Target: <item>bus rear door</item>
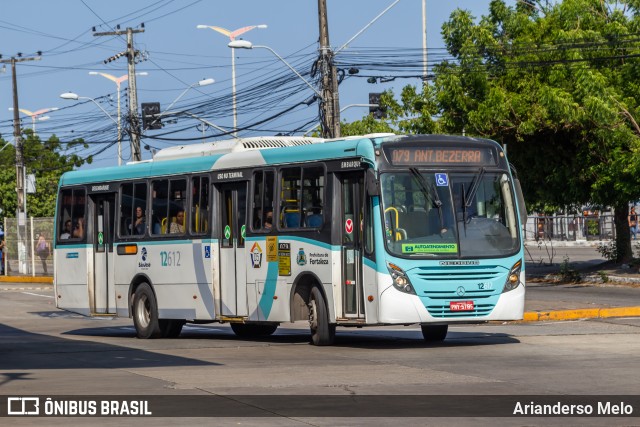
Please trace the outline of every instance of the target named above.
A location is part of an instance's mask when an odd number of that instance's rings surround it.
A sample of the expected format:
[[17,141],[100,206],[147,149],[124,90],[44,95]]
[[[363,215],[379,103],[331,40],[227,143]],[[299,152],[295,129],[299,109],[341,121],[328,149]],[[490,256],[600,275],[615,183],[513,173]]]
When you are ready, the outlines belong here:
[[91,204],[89,210],[88,225],[85,232],[90,234],[88,241],[93,243],[93,282],[89,287],[89,292],[91,311],[92,315],[116,314],[116,308],[114,278],[114,253],[113,249],[114,233],[114,224],[116,193],[103,193],[90,195]]
[[339,226],[342,246],[341,252],[342,270],[342,318],[364,318],[362,267],[363,243],[363,212],[365,194],[364,189],[364,173],[362,171],[342,174],[338,175],[341,187],[340,193],[341,207]]
[[221,228],[218,232],[220,239],[220,292],[221,308],[220,313],[224,316],[248,316],[245,247],[245,234],[247,195],[247,182],[219,184],[218,189],[221,197],[220,210],[220,219],[219,223]]

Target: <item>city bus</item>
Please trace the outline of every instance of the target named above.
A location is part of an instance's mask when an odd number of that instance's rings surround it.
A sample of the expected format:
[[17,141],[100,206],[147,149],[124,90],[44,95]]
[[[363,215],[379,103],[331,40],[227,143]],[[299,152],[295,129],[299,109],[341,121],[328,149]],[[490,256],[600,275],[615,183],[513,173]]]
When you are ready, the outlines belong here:
[[391,325],[419,325],[426,342],[444,341],[450,324],[475,323],[522,319],[524,306],[525,286],[522,224],[526,214],[519,182],[500,145],[492,140],[458,136],[378,134],[335,139],[292,137],[258,137],[172,147],[158,151],[151,160],[130,163],[123,166],[67,172],[61,177],[57,199],[54,285],[57,308],[84,315],[132,318],[138,338],[173,338],[179,336],[185,323],[228,322],[236,336],[269,336],[283,323],[307,321],[314,345],[332,345],[337,328]]

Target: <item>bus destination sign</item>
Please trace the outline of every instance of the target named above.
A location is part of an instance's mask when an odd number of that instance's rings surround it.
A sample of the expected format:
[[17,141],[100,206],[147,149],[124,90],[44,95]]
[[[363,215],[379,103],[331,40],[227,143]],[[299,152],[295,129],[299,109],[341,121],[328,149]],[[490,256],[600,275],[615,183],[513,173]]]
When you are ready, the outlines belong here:
[[422,165],[427,164],[448,165],[496,165],[496,160],[493,149],[489,148],[460,147],[389,147],[387,149],[388,160],[394,165]]

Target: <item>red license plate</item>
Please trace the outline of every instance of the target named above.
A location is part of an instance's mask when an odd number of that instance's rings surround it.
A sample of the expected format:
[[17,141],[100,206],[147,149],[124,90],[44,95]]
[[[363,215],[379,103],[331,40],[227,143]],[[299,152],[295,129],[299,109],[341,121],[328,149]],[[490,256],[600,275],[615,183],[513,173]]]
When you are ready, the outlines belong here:
[[473,311],[474,309],[474,302],[472,301],[451,301],[450,304],[450,309],[452,312],[467,311]]

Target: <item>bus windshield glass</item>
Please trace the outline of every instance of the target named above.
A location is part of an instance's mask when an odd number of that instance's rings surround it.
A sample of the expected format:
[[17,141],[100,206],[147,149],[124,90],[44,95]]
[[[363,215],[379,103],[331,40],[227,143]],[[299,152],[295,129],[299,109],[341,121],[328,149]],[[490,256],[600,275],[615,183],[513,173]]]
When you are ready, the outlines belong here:
[[425,172],[412,168],[406,172],[381,173],[382,202],[384,213],[385,236],[388,252],[400,256],[435,258],[475,258],[508,256],[516,252],[520,246],[514,195],[509,174],[502,172],[489,172],[482,168],[469,172]]

